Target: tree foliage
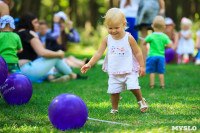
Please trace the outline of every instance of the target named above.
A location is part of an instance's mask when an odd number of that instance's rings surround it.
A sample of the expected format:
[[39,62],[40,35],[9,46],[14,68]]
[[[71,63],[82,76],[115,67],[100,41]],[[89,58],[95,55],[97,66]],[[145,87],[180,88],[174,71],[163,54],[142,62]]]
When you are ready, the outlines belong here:
[[[66,12],[66,13],[71,20],[73,20],[74,24],[79,27],[85,27],[86,24],[89,23],[96,29],[97,25],[103,23],[103,17],[108,8],[112,7],[116,7],[120,4],[118,0],[14,0],[15,5],[11,11],[11,15],[14,17],[19,17],[23,14],[28,12],[37,15],[40,19],[44,19],[51,23],[53,15],[55,12],[62,11]],[[174,20],[177,25],[179,25],[180,21],[180,20],[183,16],[191,18],[193,20],[197,20],[199,19],[200,11],[199,4],[200,6],[200,0],[165,0],[166,4],[166,17],[170,17]]]

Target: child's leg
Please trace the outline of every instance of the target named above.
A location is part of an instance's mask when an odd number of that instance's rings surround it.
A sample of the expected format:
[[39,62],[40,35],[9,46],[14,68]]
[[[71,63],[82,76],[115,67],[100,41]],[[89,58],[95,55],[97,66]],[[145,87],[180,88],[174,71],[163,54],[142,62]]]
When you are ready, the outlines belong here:
[[159,75],[160,85],[163,86],[164,86],[164,74],[157,74]]
[[183,53],[181,56],[181,61],[180,62],[181,64],[184,63],[183,58]]
[[193,60],[192,55],[193,54],[189,54],[189,62],[193,62],[192,58]]
[[137,101],[141,101],[142,100],[142,96],[141,91],[140,89],[134,89],[130,91],[135,95],[135,96],[137,100]]
[[118,106],[120,93],[114,93],[116,94],[111,94],[111,97],[112,109],[117,110],[118,110]]
[[155,73],[150,73],[150,86],[154,86],[155,82]]
[[[142,102],[143,106],[147,106],[147,104],[145,100],[142,100],[142,94],[140,89],[134,89],[130,91],[135,95],[135,96],[137,100],[137,102],[142,101]],[[139,109],[142,111],[140,112],[144,112],[147,111],[148,107],[146,107]],[[139,104],[140,108],[142,105],[140,104]]]

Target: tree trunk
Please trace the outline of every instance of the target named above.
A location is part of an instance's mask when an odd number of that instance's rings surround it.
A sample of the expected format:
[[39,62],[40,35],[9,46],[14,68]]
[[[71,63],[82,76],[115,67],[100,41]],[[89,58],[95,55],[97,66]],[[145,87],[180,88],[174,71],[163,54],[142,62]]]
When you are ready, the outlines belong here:
[[113,0],[109,0],[109,7],[112,8],[113,6]]
[[182,0],[182,14],[183,12],[182,16],[186,17],[190,17],[190,12],[191,14],[190,10],[191,12],[191,0]]
[[37,16],[39,17],[40,13],[41,0],[32,0],[31,5],[31,13],[32,13]]
[[91,23],[91,24],[96,30],[97,25],[98,15],[98,5],[96,1],[97,0],[90,0],[89,3],[90,12],[89,13],[89,19]]
[[70,16],[71,20],[77,24],[78,25],[80,25],[79,21],[77,15],[78,17],[77,12],[77,2],[79,1],[75,0],[69,0],[71,12],[70,10]]
[[32,2],[29,1],[31,0],[22,0],[20,9],[19,14],[19,16],[23,16],[22,15],[29,12],[30,11],[30,7]]

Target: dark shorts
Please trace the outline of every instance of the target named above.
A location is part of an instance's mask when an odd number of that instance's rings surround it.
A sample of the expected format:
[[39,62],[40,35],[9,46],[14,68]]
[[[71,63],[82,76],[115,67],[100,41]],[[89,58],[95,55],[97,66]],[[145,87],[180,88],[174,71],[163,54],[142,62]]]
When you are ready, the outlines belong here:
[[160,56],[153,56],[151,57],[147,57],[146,62],[146,73],[157,73],[164,74],[165,72],[165,58]]

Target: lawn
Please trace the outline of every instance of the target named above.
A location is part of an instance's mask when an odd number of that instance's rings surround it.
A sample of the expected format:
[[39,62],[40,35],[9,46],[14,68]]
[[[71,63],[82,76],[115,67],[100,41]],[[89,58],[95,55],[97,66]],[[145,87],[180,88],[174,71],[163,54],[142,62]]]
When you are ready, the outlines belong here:
[[[110,95],[106,93],[107,87],[108,75],[101,70],[101,66],[97,65],[90,70],[86,75],[88,75],[88,80],[74,80],[64,83],[49,83],[45,82],[43,83],[33,84],[33,94],[31,99],[27,104],[19,106],[13,106],[9,105],[0,97],[0,132],[62,132],[51,125],[48,116],[48,108],[51,101],[57,96],[63,93],[72,93],[81,97],[86,104],[88,109],[88,116],[92,118],[129,124],[129,126],[98,122],[96,121],[88,120],[82,128],[75,130],[71,130],[68,132],[172,132],[172,126],[190,126],[190,130],[195,125],[197,129],[196,132],[200,132],[200,66],[196,66],[193,64],[179,65],[171,64],[166,66],[165,83],[167,87],[166,89],[160,89],[158,77],[156,77],[156,88],[152,89],[149,88],[149,75],[139,79],[142,90],[143,97],[145,97],[149,106],[149,110],[145,113],[141,113],[135,98],[130,91],[123,91],[121,94],[122,99],[119,104],[119,112],[116,116],[109,113],[111,108]],[[73,69],[75,72],[80,73],[80,69]]]

